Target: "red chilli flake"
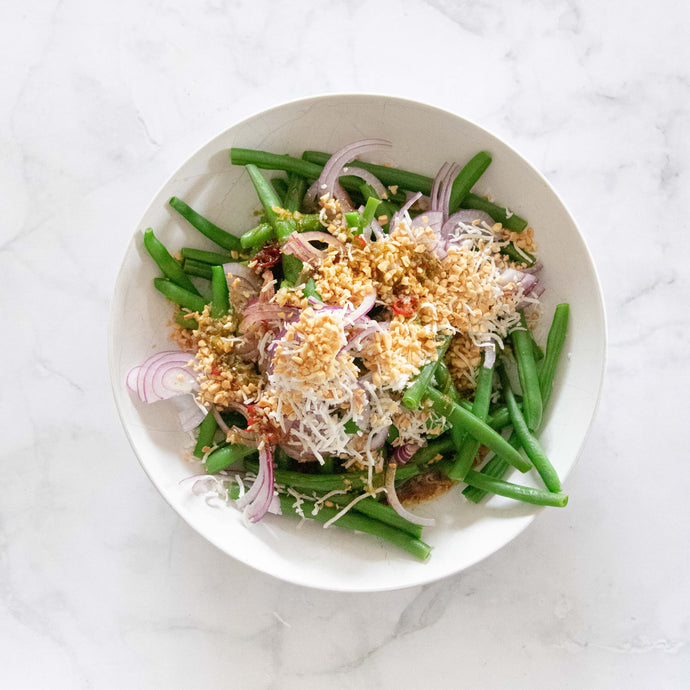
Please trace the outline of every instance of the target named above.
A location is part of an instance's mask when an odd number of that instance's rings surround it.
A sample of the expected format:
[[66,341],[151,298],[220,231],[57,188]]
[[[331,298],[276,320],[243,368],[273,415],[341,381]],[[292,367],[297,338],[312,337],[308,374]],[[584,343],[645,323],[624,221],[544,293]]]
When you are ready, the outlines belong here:
[[272,242],[263,246],[252,259],[252,266],[254,267],[254,271],[260,274],[267,269],[273,268],[281,259],[281,252],[279,247],[276,242]]
[[405,298],[401,298],[393,302],[390,306],[395,313],[404,317],[413,316],[416,312],[418,298],[414,296]]
[[247,414],[246,419],[247,417],[247,430],[251,430],[253,425],[256,421],[255,412],[256,407],[254,403],[246,405]]
[[362,236],[358,235],[357,235],[353,238],[358,241],[363,250],[366,246],[366,241]]

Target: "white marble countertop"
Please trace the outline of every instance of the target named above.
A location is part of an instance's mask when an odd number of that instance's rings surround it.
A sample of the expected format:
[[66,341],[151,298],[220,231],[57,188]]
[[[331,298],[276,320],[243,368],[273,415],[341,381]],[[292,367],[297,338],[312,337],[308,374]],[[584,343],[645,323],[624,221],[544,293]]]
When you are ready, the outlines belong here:
[[[630,5],[622,0],[454,3],[444,0],[334,3],[327,11],[309,3],[229,2],[30,0],[3,4],[0,182],[3,197],[0,237],[1,304],[10,384],[1,397],[3,438],[0,471],[0,679],[6,688],[369,688],[686,688],[690,683],[690,477],[687,444],[690,325],[686,300],[690,169],[690,10],[679,0]],[[106,359],[108,312],[115,275],[130,236],[150,197],[183,159],[215,133],[264,106],[317,92],[381,92],[424,100],[479,122],[515,146],[553,182],[582,228],[600,273],[609,319],[609,364],[600,411],[580,461],[567,481],[573,500],[566,510],[543,513],[528,530],[497,554],[458,575],[425,587],[373,595],[331,594],[284,584],[239,565],[192,532],[162,500],[141,470],[123,433],[112,401]]]

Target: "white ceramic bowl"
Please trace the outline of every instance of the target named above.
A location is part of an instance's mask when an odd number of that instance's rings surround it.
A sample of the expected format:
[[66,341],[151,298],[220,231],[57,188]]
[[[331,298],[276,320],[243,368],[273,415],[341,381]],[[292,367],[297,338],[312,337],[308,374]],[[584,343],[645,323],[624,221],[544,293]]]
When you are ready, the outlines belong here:
[[112,386],[123,425],[143,469],[166,500],[186,522],[217,547],[247,565],[290,582],[325,589],[345,591],[380,591],[427,583],[462,570],[495,552],[527,527],[541,509],[496,497],[478,506],[464,501],[459,486],[442,498],[417,510],[437,518],[437,527],[425,528],[424,539],[434,547],[431,558],[424,564],[373,538],[307,522],[299,528],[296,519],[268,516],[256,526],[246,527],[234,506],[213,508],[179,481],[199,470],[184,459],[190,436],[178,430],[173,404],[169,401],[147,405],[139,402],[125,387],[125,373],[155,351],[170,349],[167,327],[172,307],[151,285],[158,271],[144,250],[141,230],[151,226],[172,251],[184,245],[214,248],[167,207],[167,200],[174,194],[222,226],[239,233],[253,226],[258,203],[245,171],[230,164],[228,148],[236,146],[300,155],[303,149],[333,151],[352,140],[383,136],[394,143],[384,162],[433,176],[446,159],[463,163],[482,148],[493,153],[493,162],[474,190],[491,195],[528,219],[535,230],[545,285],[542,341],[555,304],[566,300],[571,306],[570,330],[541,440],[560,475],[565,480],[583,446],[597,407],[605,364],[606,336],[604,311],[599,283],[590,254],[570,214],[546,180],[514,150],[482,128],[454,114],[417,102],[372,95],[329,95],[290,103],[267,110],[229,128],[192,155],[157,193],[140,222],[122,263],[113,298],[109,347]]

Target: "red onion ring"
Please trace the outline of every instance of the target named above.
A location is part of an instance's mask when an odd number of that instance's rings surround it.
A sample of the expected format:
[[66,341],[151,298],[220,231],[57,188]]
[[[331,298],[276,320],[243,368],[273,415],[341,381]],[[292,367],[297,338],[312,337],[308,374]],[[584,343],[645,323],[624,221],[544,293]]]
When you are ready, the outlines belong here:
[[[152,355],[145,362],[129,371],[126,378],[127,384],[131,391],[136,392],[141,401],[146,403],[153,402],[192,392],[196,385],[196,376],[189,370],[189,364],[195,358],[193,353],[177,351],[167,351]],[[136,388],[133,384],[136,379]]]
[[358,177],[363,180],[372,187],[380,199],[384,198],[388,195],[388,191],[381,181],[375,176],[365,169],[354,166],[343,167],[342,174],[345,175],[349,175]]
[[249,491],[243,496],[238,499],[236,503],[239,508],[247,507],[245,514],[248,520],[253,523],[260,521],[273,503],[274,486],[273,452],[265,443],[259,449],[259,470],[257,477]]
[[372,450],[376,450],[380,449],[384,445],[389,433],[390,429],[390,424],[378,430],[374,435],[370,437],[369,442],[369,448]]
[[282,248],[282,252],[288,254],[292,254],[303,261],[308,261],[312,259],[321,260],[327,256],[327,252],[314,247],[309,243],[318,241],[340,249],[344,246],[342,242],[329,233],[320,231],[312,231],[308,232],[300,233],[293,232],[287,239]]
[[493,220],[488,214],[483,211],[475,209],[462,209],[455,213],[448,218],[443,225],[443,233],[445,236],[460,223],[467,225],[472,225],[477,220],[486,223],[490,228],[495,224]]
[[359,332],[349,340],[344,349],[350,350],[352,349],[359,350],[363,342],[371,336],[382,330],[375,321]]
[[390,462],[396,465],[403,465],[407,463],[423,445],[416,443],[407,443],[396,448],[391,458]]
[[367,314],[374,307],[377,296],[376,290],[373,290],[364,297],[358,308],[345,317],[345,324],[351,324]]
[[308,191],[306,201],[313,201],[317,195],[320,197],[327,194],[341,202],[344,210],[348,211],[352,209],[350,198],[337,180],[342,173],[342,169],[349,162],[353,160],[358,156],[382,147],[390,147],[392,142],[382,139],[365,139],[347,145],[336,151],[326,163],[318,180]]
[[444,162],[444,163],[439,170],[433,181],[430,196],[430,211],[441,211],[440,204],[439,194],[441,182],[445,177],[450,166],[450,162]]
[[425,518],[414,514],[406,510],[400,502],[395,489],[395,476],[397,467],[395,463],[389,463],[386,473],[385,484],[387,499],[391,507],[402,517],[412,523],[424,526],[434,526],[436,523],[433,518]]
[[448,172],[445,179],[441,182],[441,186],[439,190],[439,207],[443,214],[444,220],[448,218],[449,214],[449,205],[453,184],[461,170],[461,168],[457,163],[453,163]]
[[248,303],[242,313],[243,318],[239,327],[239,331],[243,333],[248,329],[259,324],[267,324],[273,326],[278,326],[283,322],[287,321],[295,317],[300,309],[286,305],[282,306],[278,304],[255,300]]
[[241,282],[246,283],[249,288],[254,292],[260,292],[262,285],[262,281],[253,271],[243,264],[235,262],[223,264],[223,269],[228,279],[228,284],[231,288],[235,278],[239,278]]
[[439,211],[426,211],[417,216],[412,222],[412,227],[416,228],[421,227],[430,227],[437,235],[441,233],[442,227],[444,227],[443,220],[443,214]]
[[394,230],[397,223],[401,221],[414,203],[422,196],[421,192],[417,192],[417,193],[410,197],[400,209],[400,210],[395,212],[392,217],[389,226],[390,231]]

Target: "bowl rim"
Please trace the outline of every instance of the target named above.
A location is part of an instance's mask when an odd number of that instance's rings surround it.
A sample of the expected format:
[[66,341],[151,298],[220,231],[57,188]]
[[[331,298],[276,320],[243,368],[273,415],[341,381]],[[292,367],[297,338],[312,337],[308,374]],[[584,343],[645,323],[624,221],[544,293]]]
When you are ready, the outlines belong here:
[[[601,280],[589,246],[571,212],[559,193],[536,166],[507,140],[490,129],[452,110],[422,101],[379,92],[338,92],[302,97],[282,102],[247,114],[213,135],[200,145],[180,163],[158,187],[140,217],[136,228],[140,227],[153,203],[176,176],[196,157],[198,153],[231,130],[259,117],[290,106],[307,105],[312,102],[343,99],[382,99],[433,111],[458,119],[496,139],[529,167],[555,198],[579,235],[594,278],[597,306],[602,326],[602,357],[596,397],[588,423],[568,471],[568,476],[576,465],[590,436],[600,406],[608,360],[608,324]],[[133,452],[145,474],[161,496],[177,515],[196,533],[223,553],[254,570],[286,582],[316,590],[349,593],[370,593],[400,590],[429,584],[463,572],[497,553],[520,535],[543,512],[543,507],[538,507],[503,541],[491,551],[480,556],[454,570],[439,574],[420,570],[420,576],[413,582],[398,584],[390,582],[376,586],[356,587],[324,585],[261,567],[244,557],[231,553],[214,538],[192,523],[177,508],[154,479],[139,453],[124,419],[123,412],[116,387],[114,326],[115,300],[111,295],[107,333],[107,355],[111,390],[120,422]],[[121,279],[124,268],[124,260],[136,236],[136,230],[131,234],[114,281],[112,296]]]

